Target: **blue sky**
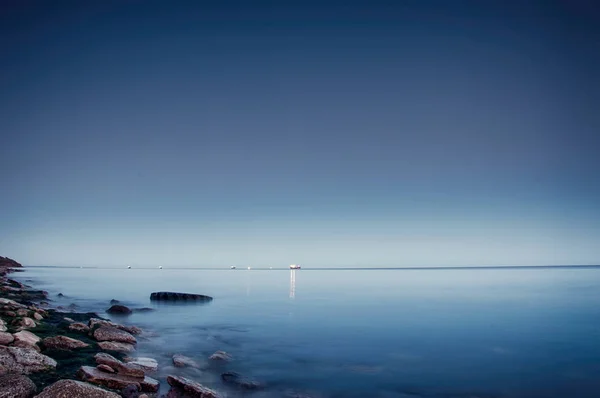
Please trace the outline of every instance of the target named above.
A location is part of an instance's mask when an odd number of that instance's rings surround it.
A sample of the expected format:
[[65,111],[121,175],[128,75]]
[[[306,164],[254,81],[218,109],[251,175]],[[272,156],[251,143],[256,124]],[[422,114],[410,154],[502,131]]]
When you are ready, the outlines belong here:
[[121,3],[2,3],[0,15],[0,170],[1,194],[0,252],[31,265],[154,265],[202,266],[251,265],[360,266],[591,264],[600,263],[600,116],[600,65],[598,8],[588,2],[441,2],[261,2]]

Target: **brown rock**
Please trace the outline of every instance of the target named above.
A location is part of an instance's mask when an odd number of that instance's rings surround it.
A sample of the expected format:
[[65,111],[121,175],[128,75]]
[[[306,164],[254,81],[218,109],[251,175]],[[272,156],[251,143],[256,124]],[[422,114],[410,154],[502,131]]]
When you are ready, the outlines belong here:
[[24,330],[13,334],[14,340],[13,345],[17,347],[34,348],[39,351],[37,344],[41,339],[36,335],[26,330]]
[[143,331],[139,328],[134,326],[127,326],[114,323],[109,321],[96,318],[91,318],[89,321],[89,327],[93,330],[97,326],[107,326],[116,328],[127,332],[135,335],[139,334]]
[[55,336],[53,337],[44,338],[43,342],[44,346],[48,348],[53,349],[70,350],[87,347],[90,345],[79,340],[64,336]]
[[8,374],[0,376],[0,398],[30,398],[36,393],[36,387],[32,380],[27,377],[27,376],[15,374]]
[[93,332],[93,336],[96,340],[101,341],[111,341],[132,344],[138,343],[135,337],[129,333],[123,330],[114,327],[106,326],[101,326]]
[[158,364],[156,360],[152,358],[143,357],[133,358],[127,357],[124,361],[130,364],[133,364],[146,371],[154,372],[158,370]]
[[23,317],[15,322],[15,324],[20,330],[34,328],[37,326],[34,320],[28,317]]
[[0,318],[0,332],[6,332],[8,329],[6,324],[4,320]]
[[30,316],[29,315],[29,310],[24,308],[23,308],[16,311],[17,316],[24,317]]
[[31,348],[9,347],[0,346],[0,374],[10,370],[12,372],[26,374],[34,372],[48,370],[56,367],[57,364],[55,360],[38,352]]
[[197,369],[202,369],[202,367],[199,363],[192,359],[183,355],[177,354],[175,354],[172,359],[173,359],[173,364],[177,367],[189,367]]
[[188,395],[193,398],[219,398],[222,396],[215,391],[206,387],[201,384],[186,378],[182,377],[169,375],[167,378],[168,384],[175,388],[178,388],[184,391]]
[[7,345],[13,342],[14,340],[14,338],[12,334],[5,332],[0,332],[0,345]]
[[102,371],[110,373],[115,373],[115,370],[109,366],[104,364],[99,364],[101,365],[97,365],[96,368]]
[[4,314],[9,317],[16,317],[16,313],[13,311],[5,311]]
[[135,347],[134,345],[125,343],[109,341],[102,341],[104,342],[99,342],[98,345],[102,350],[128,353],[133,352],[135,351]]
[[103,364],[109,366],[115,370],[119,374],[140,378],[144,378],[144,370],[136,365],[129,363],[124,363],[110,355],[105,353],[99,353],[94,356],[97,364]]
[[78,377],[84,381],[103,386],[112,389],[121,390],[132,384],[137,386],[139,390],[146,392],[157,392],[159,387],[159,382],[156,380],[149,377],[140,378],[118,374],[112,374],[101,371],[96,368],[88,366],[82,366],[78,372]]
[[69,330],[74,331],[80,332],[87,333],[90,329],[86,324],[82,323],[71,323],[68,327]]
[[73,380],[63,379],[65,380],[60,380],[53,384],[47,387],[38,395],[34,398],[73,398],[77,397],[94,398],[121,398],[118,394],[103,389],[84,382]]

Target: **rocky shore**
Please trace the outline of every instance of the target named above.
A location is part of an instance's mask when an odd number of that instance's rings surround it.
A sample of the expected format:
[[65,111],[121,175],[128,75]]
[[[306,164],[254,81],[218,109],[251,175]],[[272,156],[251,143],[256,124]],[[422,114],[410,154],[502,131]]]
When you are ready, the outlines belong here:
[[[21,270],[21,263],[0,256],[0,398],[53,398],[77,397],[110,398],[120,397],[129,398],[184,398],[188,397],[209,398],[225,397],[228,393],[213,390],[189,378],[174,374],[167,375],[168,392],[159,396],[160,382],[154,378],[158,370],[158,362],[152,358],[135,357],[137,339],[143,337],[144,333],[139,327],[114,323],[94,313],[63,312],[50,306],[47,292],[35,289],[8,277],[10,273]],[[225,372],[220,377],[224,389],[233,388],[241,392],[262,389],[263,384],[233,372]],[[174,368],[202,368],[195,360],[176,353],[172,359]],[[218,351],[206,360],[214,362],[227,363],[232,357],[226,352]],[[113,300],[107,313],[127,314],[132,311]],[[161,299],[166,298],[165,293],[160,292]]]

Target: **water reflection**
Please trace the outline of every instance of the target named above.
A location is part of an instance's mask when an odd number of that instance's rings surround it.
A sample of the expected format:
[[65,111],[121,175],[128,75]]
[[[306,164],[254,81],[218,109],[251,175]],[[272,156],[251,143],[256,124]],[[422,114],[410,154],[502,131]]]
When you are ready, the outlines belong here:
[[295,297],[295,290],[296,276],[296,272],[295,270],[291,270],[290,273],[290,290],[289,297],[292,299],[296,298]]

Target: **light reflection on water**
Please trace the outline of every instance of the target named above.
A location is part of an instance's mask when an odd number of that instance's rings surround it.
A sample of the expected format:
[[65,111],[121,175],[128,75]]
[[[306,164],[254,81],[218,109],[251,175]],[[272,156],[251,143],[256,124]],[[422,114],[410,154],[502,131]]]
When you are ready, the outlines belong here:
[[[218,375],[221,370],[234,370],[266,382],[270,388],[254,397],[281,396],[286,389],[315,392],[324,397],[343,396],[397,397],[408,394],[419,397],[466,397],[470,395],[496,397],[596,397],[600,387],[600,311],[600,269],[446,270],[341,271],[287,270],[76,269],[28,268],[26,272],[14,275],[20,279],[33,279],[36,285],[49,291],[56,305],[78,304],[82,310],[102,313],[114,297],[130,307],[153,307],[155,312],[135,314],[115,321],[136,324],[150,332],[148,339],[140,339],[137,354],[156,358],[160,365],[159,379],[163,382],[167,374],[181,374],[222,390]],[[175,305],[149,301],[150,292],[167,290],[211,295],[216,299],[204,305]],[[176,352],[187,355],[206,365],[207,371],[173,368],[171,358]],[[226,350],[236,358],[229,364],[211,364],[206,358],[216,350]],[[59,291],[68,297],[55,297]]]

